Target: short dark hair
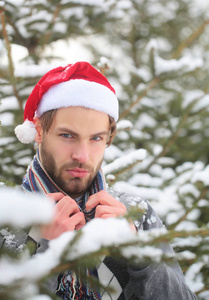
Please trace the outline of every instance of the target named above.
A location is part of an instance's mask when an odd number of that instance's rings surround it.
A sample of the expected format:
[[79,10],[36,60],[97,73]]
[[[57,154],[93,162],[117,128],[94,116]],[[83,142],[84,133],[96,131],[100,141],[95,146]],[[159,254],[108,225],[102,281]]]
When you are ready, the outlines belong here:
[[[49,130],[52,124],[54,118],[57,111],[57,109],[52,109],[54,110],[50,110],[42,114],[42,116],[40,118],[42,128],[44,133],[48,133]],[[117,129],[115,120],[111,117],[109,115],[110,129],[110,134],[109,139],[107,143],[107,146],[110,146],[117,132]]]

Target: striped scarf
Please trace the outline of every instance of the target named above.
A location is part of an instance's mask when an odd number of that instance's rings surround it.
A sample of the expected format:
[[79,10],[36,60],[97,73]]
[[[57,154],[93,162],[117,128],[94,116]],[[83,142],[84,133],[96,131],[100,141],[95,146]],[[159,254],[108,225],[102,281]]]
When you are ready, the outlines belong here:
[[[62,191],[50,177],[44,169],[40,161],[38,151],[31,164],[28,168],[27,172],[23,179],[22,188],[28,193],[40,193],[44,194],[60,192],[67,195],[64,191]],[[96,300],[101,299],[99,292],[95,289],[81,283],[75,273],[71,271],[68,271],[58,277],[58,286],[56,294],[63,299],[69,300],[70,299],[81,299],[85,300],[89,299],[94,299]],[[101,169],[97,174],[88,191],[84,195],[84,196],[74,201],[76,201],[81,211],[84,213],[86,221],[87,222],[94,218],[95,212],[95,208],[90,211],[89,212],[85,211],[85,206],[89,196],[106,189],[105,179],[104,178]],[[92,270],[86,270],[88,276],[97,276],[97,270],[96,269]]]

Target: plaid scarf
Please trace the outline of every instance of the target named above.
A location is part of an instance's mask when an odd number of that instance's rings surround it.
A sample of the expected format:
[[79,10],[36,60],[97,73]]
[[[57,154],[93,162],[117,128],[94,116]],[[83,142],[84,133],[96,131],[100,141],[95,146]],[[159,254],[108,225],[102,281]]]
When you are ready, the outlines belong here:
[[[66,195],[68,195],[60,189],[47,173],[41,163],[39,157],[38,151],[27,171],[26,175],[24,177],[22,186],[25,191],[29,193],[39,192],[43,194],[53,193],[57,192],[61,192]],[[94,299],[96,300],[101,299],[99,292],[95,289],[81,283],[75,273],[71,271],[68,271],[58,277],[58,285],[57,289],[56,294],[63,299],[81,299],[85,300],[90,299]],[[78,199],[77,203],[81,211],[84,213],[86,221],[87,222],[94,218],[95,213],[95,209],[93,209],[89,212],[85,211],[85,205],[90,195],[97,193],[98,191],[106,189],[105,180],[103,176],[101,169],[97,174],[88,191],[84,195],[84,196]],[[88,276],[98,276],[95,268],[94,270],[86,270]]]

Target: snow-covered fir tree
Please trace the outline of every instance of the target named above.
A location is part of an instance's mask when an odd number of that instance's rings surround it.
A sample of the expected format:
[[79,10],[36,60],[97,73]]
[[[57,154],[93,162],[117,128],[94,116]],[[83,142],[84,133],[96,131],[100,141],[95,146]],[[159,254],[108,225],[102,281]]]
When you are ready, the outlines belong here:
[[[43,74],[54,66],[73,62],[77,59],[88,60],[103,72],[115,87],[120,103],[120,119],[118,123],[118,133],[113,144],[106,150],[103,168],[109,185],[119,191],[130,192],[148,199],[156,210],[171,233],[171,241],[184,271],[187,282],[201,300],[209,298],[209,249],[208,244],[209,204],[209,162],[208,158],[209,146],[209,97],[208,93],[209,61],[208,35],[209,31],[209,1],[167,0],[85,0],[68,1],[46,0],[6,0],[0,2],[0,87],[0,118],[1,122],[0,133],[0,181],[7,185],[20,185],[27,166],[35,152],[35,145],[26,146],[19,143],[14,135],[14,127],[22,121],[24,103],[35,84]],[[1,226],[9,225],[17,227],[21,224],[11,224],[9,219],[7,223],[2,221]],[[19,48],[23,54],[19,62],[17,58]],[[24,263],[31,263],[29,259],[23,258]],[[0,300],[5,297],[0,292]],[[23,281],[27,276],[22,274]],[[35,290],[33,285],[30,292]]]

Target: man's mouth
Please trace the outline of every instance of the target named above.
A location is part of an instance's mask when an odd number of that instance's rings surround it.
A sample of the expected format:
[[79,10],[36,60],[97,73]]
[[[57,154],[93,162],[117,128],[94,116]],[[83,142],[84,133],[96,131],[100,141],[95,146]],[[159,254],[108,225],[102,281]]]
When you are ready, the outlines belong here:
[[70,175],[73,177],[81,178],[86,176],[90,173],[85,169],[81,168],[72,168],[74,169],[70,169],[66,170],[70,173]]

